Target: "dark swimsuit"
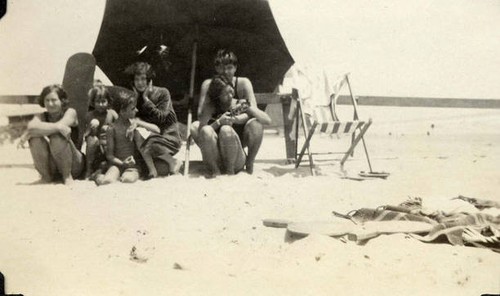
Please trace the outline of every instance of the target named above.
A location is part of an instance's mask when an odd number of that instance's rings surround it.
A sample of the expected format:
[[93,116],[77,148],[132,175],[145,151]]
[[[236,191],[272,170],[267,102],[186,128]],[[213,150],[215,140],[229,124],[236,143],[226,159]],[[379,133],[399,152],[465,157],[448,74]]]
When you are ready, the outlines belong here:
[[[240,141],[243,147],[243,140],[244,128],[246,123],[242,123],[244,124],[233,124],[232,127],[235,131],[240,139]],[[212,117],[208,122],[209,125],[216,121],[223,113],[216,114],[218,113],[216,111],[212,116]],[[235,85],[234,86],[234,90],[235,94],[234,99],[239,100],[238,92],[237,91],[238,81],[238,77],[236,77]],[[215,131],[218,133],[220,128]],[[247,99],[247,103],[249,103],[248,101]]]
[[[71,129],[71,134],[70,136],[73,143],[78,143],[79,131],[78,126],[73,126],[69,128]],[[43,115],[43,119],[44,117],[45,122],[51,122],[49,118],[49,114],[48,112],[44,112]]]

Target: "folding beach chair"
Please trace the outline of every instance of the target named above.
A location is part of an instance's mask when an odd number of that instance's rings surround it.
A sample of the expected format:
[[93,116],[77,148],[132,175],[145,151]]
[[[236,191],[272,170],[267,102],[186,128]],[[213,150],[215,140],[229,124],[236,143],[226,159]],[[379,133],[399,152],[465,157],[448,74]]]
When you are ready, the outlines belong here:
[[[351,144],[348,150],[342,154],[344,154],[340,162],[342,170],[344,164],[348,157],[353,155],[354,149],[362,139],[366,156],[371,173],[371,165],[365,143],[363,137],[372,123],[371,119],[364,121],[358,120],[357,103],[352,92],[351,86],[349,82],[349,73],[343,75],[339,81],[334,85],[334,92],[330,97],[329,101],[323,104],[311,104],[310,110],[306,110],[304,103],[304,99],[299,96],[296,117],[295,138],[298,139],[299,121],[301,119],[305,138],[304,143],[296,161],[295,167],[298,168],[307,149],[309,159],[309,163],[312,175],[315,175],[314,166],[313,155],[320,154],[333,154],[336,152],[316,153],[312,153],[310,145],[312,137],[317,129],[323,133],[334,135],[352,134]],[[336,104],[341,90],[344,85],[348,85],[351,100],[354,108],[354,116],[352,121],[340,121],[336,113]],[[298,147],[296,141],[296,152]],[[360,132],[356,135],[357,129]]]

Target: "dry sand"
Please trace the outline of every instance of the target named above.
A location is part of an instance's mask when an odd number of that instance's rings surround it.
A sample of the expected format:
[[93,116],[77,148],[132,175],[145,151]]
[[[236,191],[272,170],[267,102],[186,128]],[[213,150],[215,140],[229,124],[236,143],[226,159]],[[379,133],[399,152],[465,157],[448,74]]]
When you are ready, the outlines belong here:
[[[400,203],[410,196],[421,196],[426,207],[443,208],[451,197],[462,195],[500,201],[500,110],[488,110],[361,107],[364,117],[371,116],[375,122],[366,137],[374,170],[391,172],[387,180],[354,181],[340,178],[338,163],[319,162],[321,176],[311,177],[307,166],[296,169],[284,163],[284,142],[281,136],[267,134],[253,175],[222,176],[208,181],[197,170],[188,178],[181,176],[139,182],[131,185],[115,184],[98,188],[91,182],[79,181],[71,188],[60,185],[22,185],[36,180],[38,176],[32,165],[28,150],[16,150],[13,145],[0,146],[0,177],[4,186],[0,204],[0,269],[7,279],[7,292],[28,295],[375,295],[477,295],[484,293],[500,293],[500,256],[490,250],[441,244],[425,244],[401,234],[379,236],[363,246],[320,235],[314,235],[292,242],[285,241],[285,230],[265,227],[262,223],[263,218],[282,218],[300,221],[333,219],[330,211],[345,212],[358,208]],[[350,176],[367,169],[361,147],[346,165]],[[332,141],[327,137],[319,137],[312,145],[316,152],[331,143],[342,149],[347,140]],[[192,159],[201,160],[198,148],[192,148]]]

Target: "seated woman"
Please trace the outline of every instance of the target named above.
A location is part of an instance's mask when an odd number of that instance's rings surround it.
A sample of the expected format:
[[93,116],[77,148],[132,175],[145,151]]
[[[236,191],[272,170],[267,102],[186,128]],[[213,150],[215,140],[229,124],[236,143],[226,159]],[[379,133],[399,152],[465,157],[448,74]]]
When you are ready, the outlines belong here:
[[[217,78],[232,86],[232,94],[236,101],[245,102],[251,107],[241,114],[231,119],[234,123],[233,127],[237,130],[241,147],[248,147],[248,153],[244,165],[247,173],[252,174],[254,161],[259,150],[263,139],[263,125],[268,125],[271,121],[270,117],[264,112],[258,109],[256,100],[251,82],[248,78],[235,76],[238,64],[238,60],[234,52],[222,49],[217,52],[214,62],[215,69],[218,75]],[[208,79],[203,82],[200,93],[200,103],[198,111],[198,117],[200,122],[194,122],[191,128],[191,135],[202,151],[203,158],[212,174],[218,174],[221,170],[214,164],[220,160],[216,153],[201,147],[205,144],[199,139],[202,126],[202,116],[212,116],[209,113],[213,111],[214,98],[211,100],[206,98],[210,96],[209,89],[212,85],[212,80]],[[228,173],[231,173],[232,162],[229,156],[229,163],[224,165],[229,168]],[[225,123],[225,118],[221,120]],[[204,134],[205,137],[210,135]],[[214,95],[214,90],[211,94]],[[220,82],[215,83],[220,84]]]
[[213,77],[207,92],[207,98],[204,102],[199,117],[199,124],[198,129],[193,135],[201,149],[203,160],[208,169],[212,175],[218,174],[222,171],[230,175],[234,174],[244,169],[246,165],[247,172],[251,173],[255,156],[251,161],[252,168],[249,167],[250,164],[243,148],[247,146],[252,136],[249,126],[257,124],[262,128],[259,122],[270,122],[269,116],[264,112],[258,109],[256,105],[251,103],[244,99],[233,99],[235,92],[233,87],[229,80],[223,75]]
[[68,108],[68,101],[67,94],[60,85],[55,84],[47,86],[43,89],[39,98],[39,102],[40,106],[46,108],[47,111],[35,117],[29,122],[26,132],[21,141],[29,140],[30,149],[36,170],[40,173],[41,177],[40,183],[48,183],[58,180],[62,180],[67,185],[72,183],[73,179],[81,177],[84,171],[85,163],[83,154],[75,147],[74,143],[77,139],[78,135],[78,120],[76,111],[72,108]]

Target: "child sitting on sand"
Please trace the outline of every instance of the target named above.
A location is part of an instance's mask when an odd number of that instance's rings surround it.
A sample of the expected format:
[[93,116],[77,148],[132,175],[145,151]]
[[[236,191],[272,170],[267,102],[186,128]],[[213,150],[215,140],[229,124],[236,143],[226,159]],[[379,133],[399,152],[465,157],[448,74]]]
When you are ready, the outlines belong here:
[[88,179],[92,176],[101,173],[106,162],[106,131],[111,124],[118,118],[118,114],[110,108],[111,106],[111,97],[105,86],[101,85],[96,85],[89,92],[89,106],[94,109],[87,113],[86,130],[84,134],[84,138],[86,143],[86,169],[85,178]]
[[107,129],[106,134],[107,143],[106,152],[106,157],[109,167],[105,174],[98,174],[95,180],[97,185],[105,185],[119,180],[124,183],[134,183],[139,177],[139,172],[134,157],[137,151],[133,138],[137,126],[134,121],[135,116],[137,112],[136,105],[136,100],[133,94],[125,92],[120,92],[116,98],[115,105],[119,115],[117,120]]

